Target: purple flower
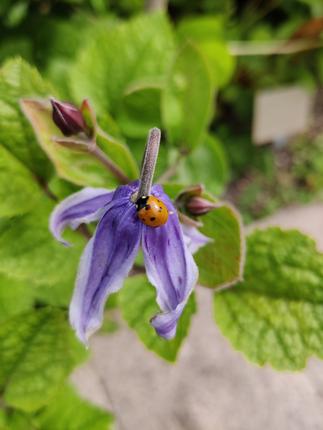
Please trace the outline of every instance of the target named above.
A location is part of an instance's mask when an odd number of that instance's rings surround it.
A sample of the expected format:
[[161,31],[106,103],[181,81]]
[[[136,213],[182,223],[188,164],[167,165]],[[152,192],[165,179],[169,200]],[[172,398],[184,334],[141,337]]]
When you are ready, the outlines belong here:
[[101,326],[105,303],[109,295],[119,290],[132,267],[140,246],[143,251],[147,277],[157,290],[157,303],[162,311],[152,318],[151,323],[159,335],[167,339],[173,338],[176,333],[177,322],[198,279],[198,270],[189,248],[195,250],[206,243],[207,239],[193,227],[187,228],[185,237],[175,209],[170,199],[164,192],[160,185],[153,185],[150,194],[161,200],[168,208],[168,221],[159,227],[150,227],[139,220],[135,197],[140,183],[136,181],[119,187],[113,192],[102,189],[86,188],[62,201],[53,212],[50,221],[51,232],[62,243],[66,244],[61,235],[66,225],[76,229],[81,223],[99,220],[96,231],[85,248],[80,263],[74,292],[70,307],[70,321],[80,339],[86,344],[89,336]]

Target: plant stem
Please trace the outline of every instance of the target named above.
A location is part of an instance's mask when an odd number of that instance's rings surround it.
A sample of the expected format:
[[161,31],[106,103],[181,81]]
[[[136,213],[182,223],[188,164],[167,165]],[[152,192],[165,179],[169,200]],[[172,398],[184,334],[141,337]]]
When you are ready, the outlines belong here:
[[235,56],[243,56],[266,55],[284,55],[293,54],[305,51],[319,48],[323,47],[323,40],[314,40],[302,39],[300,40],[286,40],[271,42],[247,42],[233,41],[228,44],[230,53]]
[[118,166],[109,158],[107,156],[97,145],[93,146],[93,147],[89,148],[89,153],[104,165],[116,178],[121,184],[126,184],[130,182],[130,180]]
[[144,196],[148,196],[150,194],[154,173],[158,155],[160,143],[161,135],[161,131],[157,128],[152,128],[149,132],[144,154],[142,163],[138,193],[136,198],[138,199]]

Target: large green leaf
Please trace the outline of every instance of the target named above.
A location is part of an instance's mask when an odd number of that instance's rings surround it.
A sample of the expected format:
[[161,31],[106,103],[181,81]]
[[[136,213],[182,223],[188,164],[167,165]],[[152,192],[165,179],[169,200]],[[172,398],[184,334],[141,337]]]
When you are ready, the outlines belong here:
[[29,313],[20,315],[0,324],[0,343],[1,347],[0,362],[0,383],[1,391],[4,391],[4,400],[7,405],[21,409],[28,412],[33,411],[47,404],[55,394],[75,365],[81,362],[86,356],[84,347],[79,344],[70,329],[64,311],[43,308]]
[[140,16],[112,28],[98,29],[97,34],[92,36],[85,45],[71,73],[71,87],[76,99],[80,102],[82,98],[89,97],[94,104],[97,110],[101,113],[107,110],[115,114],[128,87],[139,81],[145,81],[149,79],[154,81],[163,80],[168,65],[172,58],[174,50],[173,36],[166,16],[159,14],[151,14]]
[[113,416],[109,413],[81,399],[70,386],[64,386],[63,390],[60,390],[50,404],[35,417],[34,422],[35,428],[41,430],[108,430],[112,429],[113,423]]
[[283,231],[278,228],[271,228],[266,230],[254,232],[248,239],[248,249],[244,281],[229,290],[223,291],[215,295],[215,318],[222,332],[230,341],[234,347],[245,354],[247,358],[261,366],[267,363],[280,370],[297,370],[305,367],[307,358],[313,355],[323,358],[323,255],[317,252],[314,241],[296,230]]
[[[51,116],[51,110],[48,102],[31,99],[23,99],[22,104],[24,112],[33,126],[35,132],[39,143],[55,166],[58,176],[79,185],[84,185],[114,187],[118,184],[117,180],[98,160],[91,156],[91,154],[77,151],[64,147],[53,141],[53,137],[63,137],[53,122]],[[109,140],[101,136],[98,143],[111,160],[118,164],[131,179],[135,178],[137,174],[137,168],[129,150],[125,145],[116,141]]]
[[190,298],[180,319],[178,324],[176,337],[172,340],[166,340],[158,336],[149,322],[152,317],[159,311],[156,301],[156,295],[155,290],[148,281],[145,275],[137,275],[127,279],[125,285],[118,295],[118,298],[123,316],[129,325],[135,332],[148,349],[152,350],[161,357],[171,362],[175,361],[180,348],[184,340],[188,333],[192,315],[196,312],[196,306],[194,294]]
[[203,226],[199,230],[213,241],[201,248],[195,256],[199,269],[199,283],[204,286],[212,288],[221,288],[233,284],[241,279],[244,265],[244,247],[245,241],[239,214],[235,210],[232,206],[220,203],[218,207],[202,217]]
[[24,213],[31,209],[42,194],[40,189],[30,171],[18,160],[3,146],[0,143],[0,216],[11,216]]
[[30,284],[24,282],[11,279],[0,273],[0,323],[6,320],[12,316],[28,310],[32,308],[33,303],[34,299],[34,293],[33,289]]
[[229,170],[225,152],[220,141],[213,136],[209,135],[205,137],[203,144],[202,144],[197,147],[186,157],[179,163],[175,180],[182,184],[189,185],[196,183],[200,183],[204,184],[209,192],[218,195],[224,191],[225,186],[229,179]]
[[49,85],[43,80],[36,70],[21,59],[15,59],[7,62],[0,71],[0,114],[1,118],[0,137],[0,144],[4,146],[23,164],[32,172],[41,177],[48,177],[51,171],[51,166],[45,154],[37,143],[31,128],[20,109],[19,102],[20,98],[25,97],[42,97],[50,95],[53,91]]
[[162,94],[162,115],[163,123],[166,129],[171,142],[185,149],[191,149],[201,143],[204,134],[210,117],[212,98],[212,87],[211,80],[207,66],[197,47],[187,43],[179,52],[173,65],[169,72],[167,82],[164,90]]
[[178,28],[178,35],[182,41],[189,40],[196,43],[207,62],[211,75],[214,86],[218,87],[227,84],[233,73],[235,64],[234,57],[231,56],[225,42],[225,25],[222,16],[206,16],[190,18],[187,18],[181,22]]
[[68,284],[72,285],[73,283],[80,254],[85,242],[79,234],[70,232],[70,240],[74,246],[67,248],[58,243],[51,235],[48,228],[48,219],[54,205],[49,201],[44,200],[26,215],[0,221],[0,272],[13,279],[28,281],[36,285],[52,285],[60,283]]

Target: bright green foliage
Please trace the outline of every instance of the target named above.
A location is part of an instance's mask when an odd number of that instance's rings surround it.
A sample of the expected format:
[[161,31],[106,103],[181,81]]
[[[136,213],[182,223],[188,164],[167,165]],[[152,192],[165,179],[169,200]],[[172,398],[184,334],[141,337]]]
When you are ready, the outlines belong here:
[[173,65],[169,73],[165,89],[162,95],[162,116],[164,125],[166,128],[171,142],[185,149],[192,149],[200,143],[209,121],[211,111],[212,95],[212,87],[211,80],[207,66],[197,47],[191,44],[186,44],[179,52]]
[[156,294],[154,289],[148,281],[145,275],[137,275],[127,279],[124,287],[119,293],[118,297],[122,313],[129,326],[133,329],[147,348],[153,351],[161,357],[168,361],[175,361],[180,348],[185,338],[188,334],[190,324],[192,316],[196,311],[196,306],[194,294],[192,294],[178,323],[177,332],[176,336],[173,340],[169,341],[162,338],[157,335],[154,329],[149,322],[152,317],[158,312],[158,306],[156,302]]
[[234,70],[235,63],[234,58],[229,52],[229,51],[224,40],[224,24],[222,16],[204,16],[196,18],[189,18],[182,21],[179,26],[178,31],[181,40],[189,40],[195,42],[206,59],[212,78],[213,84],[217,87],[225,85],[231,77]]
[[25,215],[7,220],[1,220],[0,225],[0,272],[14,279],[20,280],[24,280],[36,285],[64,283],[72,286],[81,250],[84,245],[84,241],[80,235],[71,233],[69,237],[74,246],[69,248],[64,247],[53,239],[48,229],[48,219],[54,205],[50,202],[44,201],[33,209],[34,210]]
[[118,117],[118,121],[124,135],[133,138],[141,139],[144,143],[148,132],[146,131],[154,127],[161,127],[161,116],[160,112],[161,94],[161,89],[158,85],[149,87],[144,84],[144,86],[136,86],[132,89],[124,96],[122,106]]
[[314,241],[296,230],[284,231],[277,228],[272,228],[254,232],[248,239],[248,251],[244,277],[244,281],[231,289],[215,294],[215,318],[223,334],[229,338],[234,347],[245,354],[248,359],[261,365],[268,363],[278,370],[296,370],[305,367],[307,358],[313,355],[323,358],[323,255],[317,252]]
[[30,171],[8,151],[5,147],[0,145],[0,216],[10,216],[23,213],[32,208],[35,203],[41,196],[41,191]]
[[193,150],[183,161],[178,167],[177,172],[176,179],[179,183],[189,185],[199,183],[204,184],[207,190],[213,194],[218,195],[222,193],[229,178],[229,170],[225,152],[220,141],[211,135],[205,137],[204,142]]
[[4,391],[4,400],[6,404],[29,412],[36,410],[46,404],[55,394],[73,367],[85,358],[85,350],[76,340],[68,324],[65,312],[55,309],[44,308],[15,317],[0,325],[0,341],[1,345],[0,364],[0,383],[1,391]]
[[113,421],[112,415],[105,411],[79,398],[72,388],[66,385],[62,390],[60,390],[50,404],[35,417],[34,422],[35,428],[41,430],[108,430],[112,429]]
[[219,207],[213,210],[201,218],[203,225],[199,230],[213,241],[201,248],[195,256],[199,269],[199,283],[204,286],[212,288],[219,288],[233,284],[240,280],[242,276],[244,261],[244,242],[245,240],[239,215],[233,207],[227,204],[219,204]]
[[0,323],[6,320],[13,315],[15,315],[28,310],[32,308],[34,296],[34,292],[32,288],[29,283],[24,282],[11,279],[2,274],[0,276]]
[[19,58],[7,62],[0,71],[0,114],[1,118],[0,137],[0,144],[7,148],[14,156],[32,172],[42,177],[48,177],[52,171],[51,166],[43,151],[37,144],[36,139],[32,130],[20,109],[19,104],[20,97],[46,97],[54,92],[50,86],[44,81],[36,70]]
[[[117,182],[115,177],[97,160],[85,152],[77,151],[64,147],[53,141],[53,137],[57,137],[62,138],[63,136],[52,121],[49,103],[41,102],[30,99],[23,99],[22,104],[23,110],[34,128],[39,143],[52,161],[56,168],[57,174],[62,178],[70,181],[78,185],[107,186],[114,187]],[[125,172],[130,178],[134,178],[138,172],[134,161],[127,147],[116,141],[112,141],[105,137],[101,137],[98,143],[111,159],[122,167]]]
[[101,30],[90,39],[82,51],[71,73],[71,86],[73,93],[78,101],[85,97],[89,97],[100,114],[108,110],[113,114],[117,113],[123,97],[127,92],[127,88],[138,82],[157,81],[162,81],[166,70],[173,56],[174,48],[173,36],[167,18],[161,14],[149,14],[151,15],[140,16],[112,28]]

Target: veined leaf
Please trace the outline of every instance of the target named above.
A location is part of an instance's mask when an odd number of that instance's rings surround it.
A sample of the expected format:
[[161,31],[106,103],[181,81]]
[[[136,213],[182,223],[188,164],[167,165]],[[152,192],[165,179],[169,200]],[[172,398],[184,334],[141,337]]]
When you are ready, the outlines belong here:
[[29,412],[36,410],[48,403],[56,393],[73,367],[85,358],[86,354],[83,346],[78,343],[68,324],[64,311],[44,308],[15,317],[0,325],[0,343],[1,347],[0,362],[0,383],[1,391],[4,391],[4,400],[7,405]]
[[[53,137],[62,137],[60,132],[52,121],[50,108],[48,102],[31,99],[23,99],[22,106],[25,114],[34,128],[39,143],[55,166],[58,176],[78,185],[88,185],[100,187],[115,187],[118,183],[117,179],[96,159],[92,157],[89,153],[74,151],[61,146],[53,140]],[[137,168],[129,150],[126,146],[118,142],[110,140],[100,136],[99,144],[106,154],[128,174],[130,179],[135,178],[137,174]]]
[[185,338],[188,334],[191,318],[196,310],[196,304],[194,294],[192,294],[178,323],[176,338],[170,340],[166,340],[158,336],[149,322],[152,317],[159,311],[156,301],[156,295],[155,290],[148,281],[145,275],[137,275],[127,279],[124,286],[119,293],[118,298],[123,316],[129,325],[135,332],[148,349],[152,350],[161,357],[168,361],[174,362],[181,346]]
[[236,349],[244,353],[248,359],[260,365],[269,364],[280,370],[298,370],[304,367],[308,358],[314,355],[323,359],[323,255],[316,251],[315,241],[295,230],[283,231],[278,228],[270,228],[263,231],[256,231],[249,236],[244,281],[233,288],[216,294],[214,303],[215,319],[222,332]]

